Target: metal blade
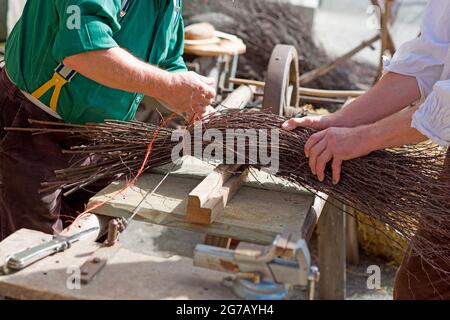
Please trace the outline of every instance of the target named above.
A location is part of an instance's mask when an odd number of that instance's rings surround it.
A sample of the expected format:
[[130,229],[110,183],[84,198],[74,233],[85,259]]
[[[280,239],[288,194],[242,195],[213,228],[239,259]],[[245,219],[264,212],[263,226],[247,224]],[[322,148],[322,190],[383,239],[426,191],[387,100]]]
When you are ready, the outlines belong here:
[[96,231],[97,231],[101,228],[97,227],[92,227],[94,228],[91,228],[76,234],[72,236],[67,238],[67,242],[71,244],[82,240],[90,235]]

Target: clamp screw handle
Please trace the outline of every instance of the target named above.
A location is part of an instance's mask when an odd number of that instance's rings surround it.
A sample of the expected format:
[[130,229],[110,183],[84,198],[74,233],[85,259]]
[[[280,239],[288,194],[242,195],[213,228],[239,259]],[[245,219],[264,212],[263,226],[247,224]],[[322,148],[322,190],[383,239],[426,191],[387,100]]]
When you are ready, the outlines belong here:
[[320,277],[320,272],[318,268],[319,267],[313,266],[310,268],[310,272],[308,276],[309,287],[308,288],[308,299],[310,300],[314,300],[315,298],[315,293],[316,287],[319,281]]

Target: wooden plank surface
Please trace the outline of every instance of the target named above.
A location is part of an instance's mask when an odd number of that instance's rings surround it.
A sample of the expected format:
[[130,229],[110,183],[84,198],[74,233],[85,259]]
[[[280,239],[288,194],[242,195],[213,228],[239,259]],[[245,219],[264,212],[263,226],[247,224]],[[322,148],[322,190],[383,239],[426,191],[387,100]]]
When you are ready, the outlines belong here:
[[311,239],[316,226],[322,214],[327,203],[328,195],[321,193],[314,197],[314,202],[310,209],[310,210],[306,218],[301,232],[301,236],[307,241]]
[[[205,181],[207,178],[192,191],[188,196],[187,217],[189,222],[203,224],[212,224],[223,211],[234,196],[240,189],[242,185],[243,174],[239,172],[233,174],[229,179],[217,187],[215,188],[209,181]],[[209,187],[212,192],[208,196],[208,198],[202,205],[200,200],[201,198],[200,194],[205,187]]]
[[[283,192],[286,193],[293,193],[311,196],[313,195],[307,190],[289,183],[282,179],[274,176],[262,171],[254,170],[250,170],[250,173],[246,175],[242,185],[254,188]],[[201,181],[211,173],[216,167],[216,165],[206,163],[194,157],[187,156],[174,171],[171,164],[169,165],[154,169],[152,173],[165,175],[170,170],[172,170],[171,176],[193,179]]]
[[[264,184],[259,184],[259,188],[244,186],[229,203],[220,217],[211,225],[206,226],[191,223],[187,221],[186,216],[187,199],[189,192],[197,186],[198,180],[185,177],[169,176],[155,194],[147,199],[137,218],[139,220],[154,224],[177,228],[262,244],[270,244],[276,235],[282,233],[285,227],[289,225],[292,229],[301,230],[314,199],[312,195],[303,192],[291,193],[264,189]],[[141,177],[135,186],[114,199],[110,197],[123,187],[123,182],[115,183],[111,185],[92,199],[92,204],[102,201],[108,200],[107,204],[100,208],[95,210],[95,214],[117,217],[128,217],[149,190],[153,190],[164,176],[157,174],[148,174]]]
[[356,217],[357,213],[356,210],[347,206],[344,206],[344,211],[348,213],[345,218],[346,238],[346,250],[347,264],[354,265],[359,265],[359,245],[358,238],[357,221]]
[[[122,249],[118,252],[90,285],[71,290],[66,284],[73,273],[69,272],[83,263],[89,254],[97,248],[98,244],[91,242],[76,243],[68,252],[60,253],[39,262],[15,274],[6,276],[0,276],[0,295],[15,299],[81,299],[85,300],[96,299],[122,299],[126,300],[145,299],[194,299],[236,299],[230,290],[221,285],[221,280],[226,274],[194,267],[192,260],[184,257],[174,256],[168,259],[147,256]],[[28,230],[21,230],[0,243],[0,265],[5,260],[6,256],[45,240],[51,239],[50,235]]]
[[232,166],[220,165],[189,193],[188,198],[189,205],[193,206],[200,207],[204,206],[210,199],[212,194],[220,190],[223,186],[227,180],[228,180],[239,170],[240,166],[238,165]]

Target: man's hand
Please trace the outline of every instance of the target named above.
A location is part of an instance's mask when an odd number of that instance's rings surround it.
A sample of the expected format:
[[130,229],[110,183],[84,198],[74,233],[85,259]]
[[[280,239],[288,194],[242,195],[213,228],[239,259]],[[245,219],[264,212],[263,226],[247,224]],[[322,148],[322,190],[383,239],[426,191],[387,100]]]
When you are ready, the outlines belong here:
[[337,124],[333,114],[324,116],[312,116],[295,119],[291,119],[285,122],[282,127],[286,130],[293,130],[299,127],[310,128],[321,131],[311,136],[305,145],[305,155],[309,159],[309,163],[312,173],[318,177],[319,181],[323,182],[325,178],[325,170],[328,163],[332,160],[333,179],[333,183],[336,184],[340,181],[342,162],[365,155],[371,152],[368,146],[364,127],[352,128],[342,128],[332,127]]
[[195,114],[199,118],[207,114],[211,108],[210,106],[215,96],[214,81],[210,79],[197,74],[193,72],[179,72],[170,74],[170,75],[167,87],[161,93],[161,99],[174,112],[181,114],[186,113],[190,118]]
[[193,72],[186,72],[170,73],[149,64],[138,59],[122,48],[111,48],[113,49],[86,52],[65,58],[64,61],[65,65],[88,78],[108,87],[126,91],[141,93],[156,98],[165,104],[173,111],[180,114],[186,113],[191,119],[193,115],[200,117],[207,113],[212,100],[215,96],[214,81],[208,78],[199,75]]
[[341,176],[341,168],[343,161],[354,159],[369,154],[372,150],[371,145],[367,138],[366,127],[359,127],[355,128],[330,128],[322,131],[311,136],[305,145],[305,155],[309,159],[309,163],[312,173],[317,175],[319,181],[323,182],[325,179],[325,170],[328,163],[332,160],[332,178],[334,184],[338,184]]
[[351,128],[336,128],[333,118],[307,117],[303,119],[292,119],[283,124],[284,130],[292,130],[300,126],[310,126],[315,127],[318,131],[325,127],[331,123],[333,127],[329,127],[311,136],[305,145],[305,154],[309,161],[310,168],[320,181],[324,181],[325,177],[325,169],[327,164],[332,160],[333,180],[334,185],[339,183],[341,175],[341,168],[343,161],[349,160],[364,156],[376,150],[381,150],[411,144],[416,144],[427,140],[427,137],[411,126],[413,114],[417,111],[418,106],[414,106],[405,109],[375,123]]
[[282,126],[283,129],[288,130],[293,130],[299,127],[309,128],[317,130],[323,130],[333,126],[334,121],[332,115],[328,115],[324,116],[311,116],[300,118],[293,118],[285,122]]

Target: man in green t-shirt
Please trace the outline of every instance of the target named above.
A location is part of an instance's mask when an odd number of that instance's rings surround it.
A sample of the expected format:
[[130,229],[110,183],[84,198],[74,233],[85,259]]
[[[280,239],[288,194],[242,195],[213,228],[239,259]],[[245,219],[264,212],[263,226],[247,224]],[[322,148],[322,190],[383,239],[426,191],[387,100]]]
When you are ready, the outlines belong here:
[[175,112],[189,117],[200,116],[207,112],[215,94],[211,80],[191,72],[187,72],[182,56],[184,44],[184,28],[181,14],[182,0],[28,0],[22,16],[6,42],[5,67],[0,74],[0,240],[21,228],[30,228],[51,233],[61,231],[64,225],[63,216],[72,216],[83,210],[86,202],[91,195],[103,186],[105,182],[98,184],[97,188],[81,191],[69,197],[64,197],[61,190],[42,190],[41,182],[54,180],[54,171],[68,166],[75,160],[60,151],[70,146],[66,137],[58,135],[32,135],[25,133],[5,131],[3,127],[16,126],[29,126],[28,119],[77,123],[101,122],[107,119],[132,120],[144,95],[152,96]]

